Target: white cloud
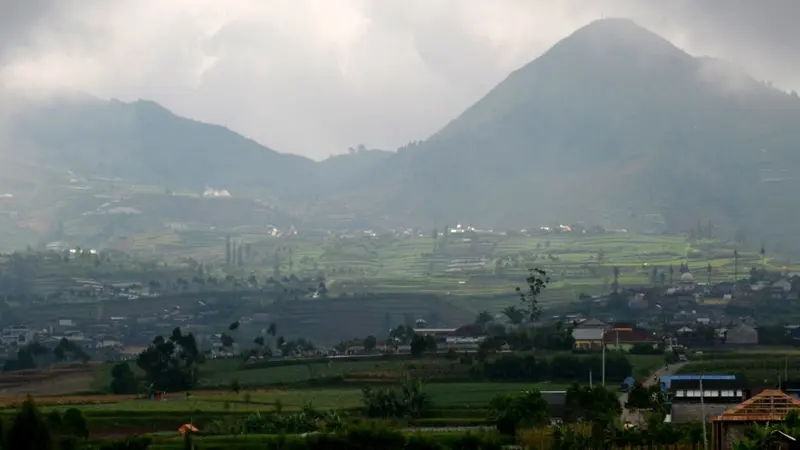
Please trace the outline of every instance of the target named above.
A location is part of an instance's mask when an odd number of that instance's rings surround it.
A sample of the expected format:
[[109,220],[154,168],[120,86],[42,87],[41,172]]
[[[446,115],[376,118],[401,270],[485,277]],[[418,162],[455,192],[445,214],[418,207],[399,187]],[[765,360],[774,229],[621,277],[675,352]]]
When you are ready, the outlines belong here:
[[[0,82],[15,88],[44,89],[67,86],[102,96],[126,99],[147,98],[158,101],[182,115],[225,125],[276,149],[320,158],[359,143],[390,149],[431,134],[489,90],[510,72],[532,59],[573,30],[604,15],[629,15],[695,51],[717,50],[721,56],[750,55],[751,47],[732,50],[725,39],[713,39],[702,26],[703,18],[689,3],[675,2],[667,9],[661,2],[548,0],[121,0],[29,0],[41,10],[16,14],[17,26],[25,19],[27,28],[1,50]],[[724,23],[712,29],[724,31]]]

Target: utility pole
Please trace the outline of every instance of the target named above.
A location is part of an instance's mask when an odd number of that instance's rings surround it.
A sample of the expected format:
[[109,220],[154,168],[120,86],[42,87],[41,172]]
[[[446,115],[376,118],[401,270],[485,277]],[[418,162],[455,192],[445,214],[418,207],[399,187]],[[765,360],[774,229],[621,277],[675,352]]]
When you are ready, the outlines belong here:
[[[602,386],[605,387],[606,367],[606,351],[604,339],[603,338],[602,347],[602,373],[601,378]],[[605,333],[604,331],[603,336],[604,338]]]
[[701,372],[700,376],[699,385],[701,395],[700,400],[701,398],[701,407],[702,423],[703,445],[703,450],[708,450],[707,436],[706,431],[706,419],[704,403],[703,375]]
[[593,388],[593,381],[592,376],[592,372],[590,369],[589,374],[589,387],[592,388]]

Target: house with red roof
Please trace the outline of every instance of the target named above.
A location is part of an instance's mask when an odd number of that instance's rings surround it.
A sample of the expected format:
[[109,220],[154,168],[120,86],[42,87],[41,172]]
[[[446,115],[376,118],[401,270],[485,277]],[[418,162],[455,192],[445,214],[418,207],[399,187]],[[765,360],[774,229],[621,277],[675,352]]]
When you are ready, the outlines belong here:
[[641,329],[616,327],[611,330],[607,331],[604,336],[603,341],[608,350],[617,350],[627,352],[631,350],[634,346],[643,344],[650,345],[654,348],[662,341],[652,332]]

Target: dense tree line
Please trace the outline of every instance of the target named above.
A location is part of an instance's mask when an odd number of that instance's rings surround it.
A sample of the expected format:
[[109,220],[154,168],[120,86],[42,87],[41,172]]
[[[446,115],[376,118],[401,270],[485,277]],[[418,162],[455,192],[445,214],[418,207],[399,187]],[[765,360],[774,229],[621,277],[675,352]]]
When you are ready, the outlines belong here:
[[[552,358],[543,358],[532,355],[523,355],[509,354],[479,363],[472,369],[472,376],[476,378],[493,380],[514,381],[532,381],[530,382],[557,380],[588,380],[590,371],[597,381],[602,377],[602,361],[601,356],[588,356],[558,355]],[[606,357],[606,379],[621,380],[632,374],[632,366],[630,362],[624,355],[616,353],[609,353]]]

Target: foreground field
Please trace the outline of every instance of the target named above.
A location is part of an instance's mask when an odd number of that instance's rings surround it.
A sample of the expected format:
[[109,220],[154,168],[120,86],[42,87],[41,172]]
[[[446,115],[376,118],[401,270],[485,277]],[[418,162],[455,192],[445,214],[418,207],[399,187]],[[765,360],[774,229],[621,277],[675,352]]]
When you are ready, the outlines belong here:
[[[162,400],[153,400],[128,396],[111,396],[57,397],[41,398],[37,400],[44,410],[63,408],[63,405],[73,405],[89,414],[93,412],[134,413],[152,413],[166,411],[178,413],[218,412],[273,411],[277,405],[283,411],[297,411],[308,405],[321,410],[353,410],[361,407],[362,391],[360,387],[343,387],[294,390],[250,390],[237,393],[217,391],[195,391],[190,394],[178,393],[168,395]],[[483,407],[497,395],[518,392],[531,389],[546,390],[562,390],[567,388],[567,384],[537,383],[486,383],[430,383],[424,385],[425,392],[430,394],[435,405],[442,408]],[[19,402],[21,398],[5,400],[7,407]]]

